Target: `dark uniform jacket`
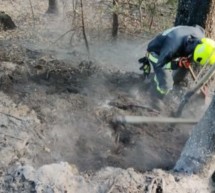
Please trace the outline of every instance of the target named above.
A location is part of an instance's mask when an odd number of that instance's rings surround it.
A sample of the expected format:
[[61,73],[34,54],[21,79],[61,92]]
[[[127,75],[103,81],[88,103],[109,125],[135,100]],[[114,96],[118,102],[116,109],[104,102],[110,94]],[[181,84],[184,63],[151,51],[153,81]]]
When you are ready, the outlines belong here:
[[158,55],[158,61],[156,65],[156,68],[162,67],[167,63],[176,58],[181,57],[186,57],[191,56],[196,46],[205,35],[204,33],[204,29],[197,25],[195,26],[177,26],[169,29],[157,35],[148,45],[147,51],[150,53],[154,52],[154,53]]

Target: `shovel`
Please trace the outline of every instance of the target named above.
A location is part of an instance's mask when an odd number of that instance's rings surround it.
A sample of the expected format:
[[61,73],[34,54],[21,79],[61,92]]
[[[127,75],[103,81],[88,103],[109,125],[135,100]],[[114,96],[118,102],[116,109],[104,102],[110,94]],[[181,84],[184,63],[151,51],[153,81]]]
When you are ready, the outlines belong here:
[[128,123],[133,124],[150,123],[161,123],[182,124],[194,124],[198,122],[199,121],[198,119],[188,118],[184,118],[166,117],[156,117],[138,116],[117,116],[114,122],[117,123]]
[[[189,100],[193,95],[195,93],[212,77],[210,76],[213,76],[215,69],[215,63],[210,69],[198,82],[191,90],[186,93],[185,94],[182,99],[179,105],[177,110],[174,114],[175,117],[177,117],[181,116],[184,106],[188,103]],[[205,91],[204,89],[204,93],[207,94]]]
[[[197,82],[197,77],[194,72],[191,66],[189,66],[189,70],[195,82],[196,80]],[[208,96],[208,94],[206,88],[204,89],[202,86],[200,89],[202,93],[205,97],[206,99]]]

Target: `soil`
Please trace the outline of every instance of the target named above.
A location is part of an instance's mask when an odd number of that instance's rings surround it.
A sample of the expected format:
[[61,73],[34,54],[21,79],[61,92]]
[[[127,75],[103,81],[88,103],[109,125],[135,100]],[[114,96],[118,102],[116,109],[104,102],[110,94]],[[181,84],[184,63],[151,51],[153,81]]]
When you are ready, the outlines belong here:
[[[40,1],[34,10],[35,18],[34,27],[30,18],[23,25],[23,15],[19,11],[18,1],[8,2],[1,0],[1,7],[11,16],[17,19],[16,23],[22,22],[22,27],[11,31],[1,31],[0,36],[0,129],[0,146],[1,192],[122,192],[174,192],[207,192],[211,186],[208,180],[208,176],[186,176],[172,173],[171,169],[173,168],[192,129],[193,125],[150,124],[146,123],[134,125],[117,123],[113,121],[117,115],[170,116],[175,110],[187,88],[182,86],[176,88],[169,95],[162,99],[156,95],[152,79],[144,80],[136,61],[142,56],[147,39],[129,40],[121,40],[114,44],[102,41],[98,41],[91,46],[91,55],[89,59],[83,45],[69,46],[63,41],[54,45],[53,39],[58,39],[60,32],[53,30],[56,23],[60,26],[59,17],[45,15],[45,3]],[[207,107],[201,95],[196,95],[187,106],[182,117],[200,118]],[[197,182],[198,186],[192,185]]]

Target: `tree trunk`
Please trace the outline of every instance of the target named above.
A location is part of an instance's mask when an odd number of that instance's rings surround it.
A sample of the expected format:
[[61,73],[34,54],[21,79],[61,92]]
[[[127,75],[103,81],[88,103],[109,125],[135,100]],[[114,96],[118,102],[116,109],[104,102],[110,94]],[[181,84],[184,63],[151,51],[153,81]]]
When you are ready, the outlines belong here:
[[207,18],[210,8],[211,4],[212,4],[212,0],[203,0],[205,1],[199,0],[179,0],[178,4],[178,8],[175,23],[175,25],[193,25],[197,24],[205,28],[205,26]]
[[16,28],[16,26],[9,15],[8,15],[4,12],[0,12],[0,24],[3,28],[3,30],[11,30]]
[[57,0],[49,0],[49,5],[48,9],[46,13],[51,14],[57,14],[58,12],[57,4]]
[[[210,105],[205,114],[196,126],[194,127],[190,137],[187,142],[178,161],[177,162],[174,169],[178,171],[182,171],[194,173],[200,171],[205,164],[206,164],[208,159],[214,154],[215,140],[215,95]],[[213,18],[215,11],[215,1],[211,0],[179,0],[177,15],[177,17],[175,21],[175,25],[193,25],[197,24],[205,28],[206,32],[206,36],[215,39],[215,28],[213,28],[215,22]]]
[[215,1],[211,0],[209,7],[210,6],[209,12],[208,10],[207,19],[206,17],[204,28],[205,26],[206,34],[207,36],[213,39],[215,39],[215,27],[214,29],[215,22],[214,18],[215,8]]
[[114,10],[113,13],[113,17],[112,32],[112,36],[114,40],[116,40],[118,33],[118,29],[119,25],[118,20],[118,14],[116,10],[118,5],[118,0],[113,0],[113,6]]
[[88,55],[88,59],[90,57],[90,53],[89,44],[87,38],[85,27],[84,17],[84,13],[83,0],[80,0],[81,4],[81,15],[82,27],[82,31],[85,43],[85,45],[87,49]]
[[215,147],[215,118],[214,120],[215,114],[215,95],[210,105],[205,114],[199,122],[193,129],[191,135],[186,144],[179,159],[176,164],[174,170],[178,171],[182,171],[192,173],[199,172],[210,157],[214,153]]

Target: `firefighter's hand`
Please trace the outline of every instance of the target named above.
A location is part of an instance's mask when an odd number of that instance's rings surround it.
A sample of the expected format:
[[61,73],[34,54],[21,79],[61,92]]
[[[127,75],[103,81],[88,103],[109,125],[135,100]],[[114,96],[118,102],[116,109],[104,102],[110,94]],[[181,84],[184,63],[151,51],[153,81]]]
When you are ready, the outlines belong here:
[[148,77],[151,71],[151,67],[147,57],[142,57],[144,58],[141,58],[137,61],[143,65],[138,69],[142,70],[145,77]]
[[142,64],[146,63],[150,63],[148,61],[148,58],[147,57],[143,57],[138,60],[139,63],[144,63]]
[[188,68],[192,65],[191,64],[190,60],[186,57],[181,57],[179,60],[178,65],[179,63],[179,67],[184,68],[182,67],[187,68]]

